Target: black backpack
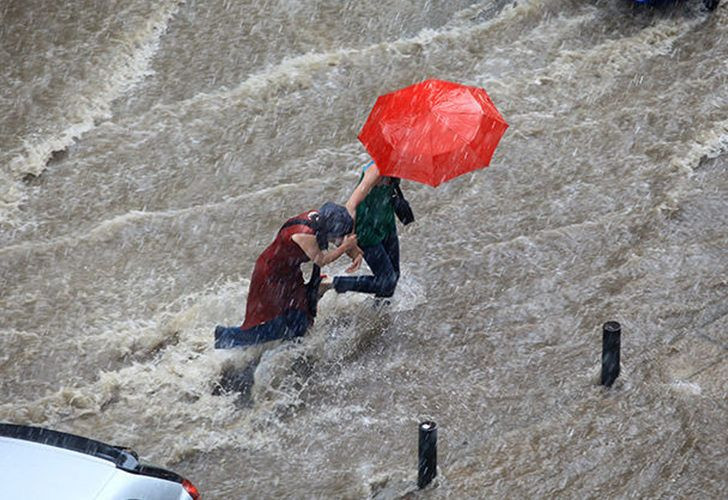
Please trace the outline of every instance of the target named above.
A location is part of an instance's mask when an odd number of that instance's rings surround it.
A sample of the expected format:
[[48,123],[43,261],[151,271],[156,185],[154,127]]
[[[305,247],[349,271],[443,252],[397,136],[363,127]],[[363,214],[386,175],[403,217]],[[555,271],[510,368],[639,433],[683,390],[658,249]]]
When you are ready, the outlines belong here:
[[398,219],[405,225],[414,222],[415,218],[409,202],[405,199],[400,187],[400,178],[392,178],[393,193],[392,195],[391,202],[395,213]]

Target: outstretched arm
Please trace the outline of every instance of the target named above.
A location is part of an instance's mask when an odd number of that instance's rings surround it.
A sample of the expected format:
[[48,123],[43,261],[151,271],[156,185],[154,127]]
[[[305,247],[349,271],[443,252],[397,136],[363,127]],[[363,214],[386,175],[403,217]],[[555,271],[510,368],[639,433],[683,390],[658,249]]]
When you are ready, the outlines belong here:
[[322,267],[336,260],[342,255],[354,247],[356,247],[356,235],[352,234],[345,236],[340,246],[330,251],[324,251],[319,248],[315,235],[301,233],[293,235],[291,238],[306,254],[311,260],[315,264]]
[[346,252],[348,256],[352,259],[352,263],[346,270],[347,273],[352,273],[356,271],[360,268],[363,258],[363,252],[357,244],[353,246],[348,250]]
[[378,181],[380,178],[380,174],[376,164],[372,164],[365,172],[362,180],[354,190],[345,205],[351,217],[355,219],[356,215],[356,208],[364,199],[368,195],[372,188]]

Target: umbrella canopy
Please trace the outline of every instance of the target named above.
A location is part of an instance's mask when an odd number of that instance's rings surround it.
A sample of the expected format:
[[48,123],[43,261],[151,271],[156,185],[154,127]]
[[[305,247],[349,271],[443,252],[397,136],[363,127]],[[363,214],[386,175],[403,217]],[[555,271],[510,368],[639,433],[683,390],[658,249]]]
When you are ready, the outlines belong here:
[[379,97],[374,106],[358,137],[373,159],[382,175],[409,179],[434,186],[465,173],[488,166],[496,146],[508,126],[485,91],[480,88],[465,86],[452,82],[430,79]]

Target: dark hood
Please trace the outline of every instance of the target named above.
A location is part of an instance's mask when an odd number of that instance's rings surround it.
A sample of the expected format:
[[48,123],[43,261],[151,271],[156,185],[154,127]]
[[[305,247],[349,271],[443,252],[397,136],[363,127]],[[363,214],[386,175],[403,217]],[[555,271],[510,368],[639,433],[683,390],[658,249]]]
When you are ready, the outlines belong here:
[[328,237],[342,237],[352,232],[354,227],[353,220],[344,206],[336,204],[332,202],[326,202],[319,210],[319,220],[318,243],[321,248],[328,248]]

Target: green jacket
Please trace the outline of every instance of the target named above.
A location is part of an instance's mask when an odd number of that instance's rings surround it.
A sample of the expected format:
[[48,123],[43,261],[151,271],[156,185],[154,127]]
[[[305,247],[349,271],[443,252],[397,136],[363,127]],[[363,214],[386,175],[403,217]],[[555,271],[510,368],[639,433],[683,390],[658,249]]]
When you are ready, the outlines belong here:
[[[355,230],[359,246],[362,247],[375,245],[383,241],[386,236],[396,229],[395,216],[391,200],[394,190],[391,184],[375,185],[369,193],[358,206],[356,212],[356,226]],[[364,172],[359,180],[359,184],[364,176]]]

